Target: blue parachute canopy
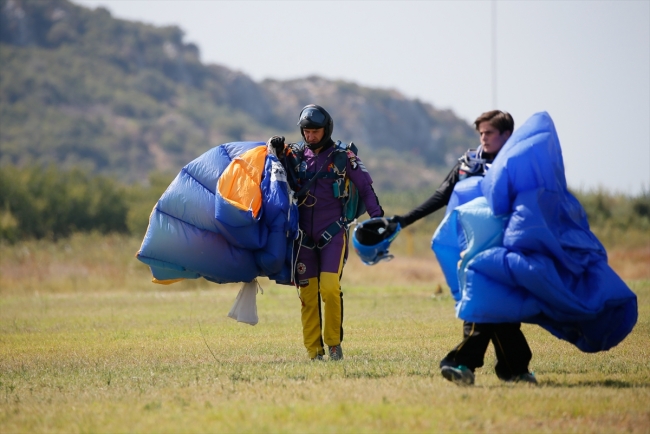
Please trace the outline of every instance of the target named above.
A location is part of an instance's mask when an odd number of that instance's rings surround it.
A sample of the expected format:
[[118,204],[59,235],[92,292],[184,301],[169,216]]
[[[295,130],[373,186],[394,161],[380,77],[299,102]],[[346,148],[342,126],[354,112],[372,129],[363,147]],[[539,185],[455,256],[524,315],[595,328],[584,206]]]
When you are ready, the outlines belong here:
[[298,225],[297,206],[292,202],[285,172],[275,155],[268,154],[264,142],[233,142],[213,148],[185,166],[167,189],[152,211],[148,228],[137,257],[151,268],[154,282],[166,284],[189,278],[204,278],[217,283],[248,282],[259,276],[266,276],[284,285],[291,282],[291,251]]
[[572,343],[584,352],[595,352],[609,349],[623,340],[633,329],[638,317],[636,296],[608,265],[606,250],[590,230],[584,209],[567,188],[560,144],[552,119],[545,111],[534,115],[511,136],[484,177],[473,177],[457,183],[445,217],[433,237],[432,245],[456,302],[456,315],[465,321],[484,323],[509,322],[526,322],[540,325],[557,337]]

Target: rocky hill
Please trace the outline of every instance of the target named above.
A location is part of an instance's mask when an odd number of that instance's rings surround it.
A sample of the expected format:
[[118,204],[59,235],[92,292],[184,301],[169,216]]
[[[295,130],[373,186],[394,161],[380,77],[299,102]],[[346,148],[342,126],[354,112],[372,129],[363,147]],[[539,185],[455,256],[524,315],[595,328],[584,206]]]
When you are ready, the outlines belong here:
[[158,27],[116,19],[104,8],[91,10],[63,0],[0,0],[0,164],[21,166],[52,163],[65,167],[79,166],[95,172],[113,174],[126,181],[144,180],[152,170],[173,172],[209,148],[229,141],[261,140],[278,133],[297,141],[299,135],[295,126],[300,109],[309,102],[325,106],[335,118],[335,138],[356,143],[379,188],[385,190],[416,189],[440,180],[439,169],[448,166],[459,153],[475,144],[476,136],[472,127],[449,111],[441,111],[426,103],[406,98],[397,91],[364,87],[358,84],[315,77],[286,81],[269,80],[256,82],[246,75],[223,66],[202,64],[198,47],[183,40],[183,31],[177,27]]

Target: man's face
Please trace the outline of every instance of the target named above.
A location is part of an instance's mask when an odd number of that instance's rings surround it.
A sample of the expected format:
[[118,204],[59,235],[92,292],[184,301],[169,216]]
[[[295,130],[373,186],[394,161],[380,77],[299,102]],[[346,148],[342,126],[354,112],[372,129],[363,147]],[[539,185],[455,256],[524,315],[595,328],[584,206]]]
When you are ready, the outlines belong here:
[[505,131],[502,133],[488,122],[484,121],[479,124],[478,131],[480,135],[480,142],[484,152],[491,154],[497,154],[511,135],[511,131]]
[[324,128],[313,129],[309,129],[305,128],[303,131],[305,139],[305,141],[309,144],[315,144],[319,143],[322,139],[325,131]]

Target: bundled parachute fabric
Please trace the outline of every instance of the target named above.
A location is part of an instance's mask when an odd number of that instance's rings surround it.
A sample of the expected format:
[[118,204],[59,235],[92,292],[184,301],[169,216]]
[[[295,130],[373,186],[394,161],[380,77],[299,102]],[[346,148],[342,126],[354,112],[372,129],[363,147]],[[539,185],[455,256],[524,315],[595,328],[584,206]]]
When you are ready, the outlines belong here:
[[633,329],[638,317],[636,296],[608,265],[606,250],[590,230],[584,210],[567,188],[560,145],[553,122],[545,111],[534,115],[511,136],[484,177],[464,185],[470,178],[457,184],[452,199],[460,205],[450,210],[434,235],[432,245],[456,302],[456,315],[465,321],[486,323],[505,322],[526,322],[540,325],[557,337],[568,341],[585,353],[608,350],[622,341]]
[[284,169],[274,154],[268,152],[264,142],[233,142],[213,148],[185,166],[163,194],[151,214],[149,225],[137,258],[151,267],[154,282],[168,284],[184,279],[201,277],[217,283],[249,282],[260,276],[266,276],[278,283],[289,284],[291,280],[291,249],[298,228],[297,207],[292,200]]

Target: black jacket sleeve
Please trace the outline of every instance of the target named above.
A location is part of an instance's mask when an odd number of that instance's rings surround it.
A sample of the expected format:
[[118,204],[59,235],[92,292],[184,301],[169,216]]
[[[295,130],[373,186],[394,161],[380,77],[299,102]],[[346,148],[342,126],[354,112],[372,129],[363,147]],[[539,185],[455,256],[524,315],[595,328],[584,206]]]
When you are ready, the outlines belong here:
[[459,175],[460,161],[451,170],[443,182],[432,196],[420,205],[401,217],[401,221],[404,223],[403,226],[407,226],[447,205],[449,201],[454,188],[459,179]]

